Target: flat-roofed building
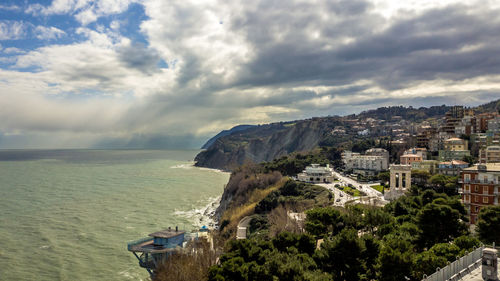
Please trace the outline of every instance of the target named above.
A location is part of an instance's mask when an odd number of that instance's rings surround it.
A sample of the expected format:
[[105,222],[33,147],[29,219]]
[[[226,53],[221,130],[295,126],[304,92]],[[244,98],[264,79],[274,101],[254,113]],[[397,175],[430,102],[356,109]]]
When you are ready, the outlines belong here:
[[435,160],[424,160],[420,162],[414,162],[410,165],[412,165],[412,170],[423,170],[429,172],[430,174],[434,174],[437,173],[438,169],[438,165],[439,161]]
[[500,198],[500,163],[488,163],[486,164],[480,164],[467,168],[462,171],[460,180],[461,186],[459,192],[461,195],[463,203],[470,217],[470,223],[474,225],[477,221],[477,217],[480,209],[487,206],[498,205]]
[[462,170],[469,167],[469,163],[459,160],[450,160],[452,161],[448,161],[440,162],[438,165],[438,173],[440,174],[452,176],[458,176]]
[[500,163],[500,146],[489,146],[485,148],[480,150],[479,155],[479,163]]
[[414,154],[405,154],[401,156],[400,157],[400,161],[402,165],[412,165],[412,163],[416,162],[420,162],[422,161],[422,157],[420,155]]
[[318,164],[310,164],[312,165],[306,167],[302,172],[297,175],[297,178],[299,181],[311,183],[326,183],[333,182],[335,178],[333,174],[333,169],[327,163],[326,167],[323,167]]
[[349,151],[345,151],[342,155],[342,159],[345,165],[345,169],[348,171],[353,171],[356,173],[366,175],[375,175],[382,171],[387,170],[389,161],[388,156],[388,152],[381,149],[374,150],[368,150],[367,152],[374,155],[363,155]]

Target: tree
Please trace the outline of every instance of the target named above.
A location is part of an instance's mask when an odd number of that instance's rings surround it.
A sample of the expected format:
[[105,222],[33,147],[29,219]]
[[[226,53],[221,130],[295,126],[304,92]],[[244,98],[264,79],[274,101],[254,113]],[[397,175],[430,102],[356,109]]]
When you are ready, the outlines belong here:
[[422,247],[430,247],[437,243],[449,242],[450,241],[466,232],[466,226],[460,219],[460,213],[449,206],[433,203],[431,203],[426,205],[417,215],[417,225],[422,232],[419,238]]
[[414,180],[415,184],[416,184],[419,186],[424,186],[427,182],[431,176],[429,172],[425,170],[414,170],[411,175]]
[[379,255],[377,265],[378,273],[378,280],[383,281],[398,281],[405,280],[411,276],[413,264],[413,247],[409,241],[388,235]]
[[498,246],[500,243],[500,205],[497,206],[482,208],[479,214],[477,226],[478,228],[478,232],[480,240],[486,243],[490,243],[495,242]]
[[326,240],[322,245],[320,250],[315,253],[314,258],[320,268],[324,271],[332,274],[334,280],[359,280],[358,275],[363,272],[363,259],[366,248],[363,240],[359,238],[356,230],[351,228],[349,229],[344,229],[339,235],[335,236],[330,240]]
[[324,208],[317,208],[307,211],[306,216],[307,214],[305,226],[306,231],[313,235],[318,236],[324,236],[329,232],[333,232],[333,235],[337,234],[343,227],[343,221],[341,213],[337,210],[331,207]]
[[388,171],[384,171],[386,172],[381,172],[377,175],[378,179],[384,183],[384,184],[390,180],[390,172]]

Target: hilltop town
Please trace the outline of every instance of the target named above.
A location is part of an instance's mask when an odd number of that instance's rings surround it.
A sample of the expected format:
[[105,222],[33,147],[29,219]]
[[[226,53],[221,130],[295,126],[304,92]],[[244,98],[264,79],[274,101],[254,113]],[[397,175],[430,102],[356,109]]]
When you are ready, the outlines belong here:
[[[161,257],[162,265],[153,265],[149,268],[155,280],[188,280],[177,276],[210,280],[457,280],[471,280],[486,269],[494,276],[498,272],[481,264],[481,258],[496,262],[495,244],[500,242],[500,103],[496,101],[480,107],[443,106],[420,109],[397,107],[379,109],[342,117],[326,117],[256,126],[247,126],[244,130],[227,131],[218,138],[211,139],[207,149],[197,156],[197,165],[232,170],[214,218],[218,226],[205,235],[210,243],[197,250],[172,252],[168,245],[153,245],[153,237],[147,243],[170,254]],[[184,247],[180,239],[176,246]]]

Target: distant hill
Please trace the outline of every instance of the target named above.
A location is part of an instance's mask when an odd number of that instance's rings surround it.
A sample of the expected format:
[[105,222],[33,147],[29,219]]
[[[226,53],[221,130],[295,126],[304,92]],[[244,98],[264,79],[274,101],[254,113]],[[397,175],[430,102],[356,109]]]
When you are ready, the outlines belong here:
[[390,120],[394,116],[401,116],[405,120],[415,122],[422,121],[428,118],[445,115],[446,112],[450,110],[450,106],[443,105],[439,106],[432,106],[428,108],[424,107],[417,108],[400,106],[384,107],[378,108],[373,110],[365,111],[355,116],[358,118],[372,118],[384,120]]
[[[197,166],[227,170],[231,170],[249,161],[258,163],[275,159],[293,152],[308,151],[313,149],[320,145],[337,146],[352,142],[365,137],[357,135],[357,130],[350,120],[372,118],[380,120],[391,120],[395,116],[400,116],[403,121],[418,122],[431,118],[442,118],[451,107],[442,105],[427,108],[423,107],[419,108],[397,106],[380,108],[363,112],[359,114],[342,117],[337,116],[331,117],[316,117],[310,119],[275,123],[264,125],[245,127],[240,130],[231,129],[220,133],[203,146],[206,150],[199,153],[195,159]],[[474,108],[477,112],[498,110],[500,100],[499,100]],[[344,127],[348,134],[337,135],[334,130],[338,126]],[[383,128],[376,128],[376,130],[383,130]],[[382,132],[372,132],[377,134]]]
[[204,149],[206,149],[212,145],[215,141],[221,137],[229,135],[235,132],[242,131],[251,128],[255,127],[255,125],[238,125],[228,130],[224,130],[219,133],[213,137],[208,140],[201,148]]
[[475,111],[480,113],[489,112],[499,112],[500,110],[500,100],[496,100],[480,106],[474,108]]

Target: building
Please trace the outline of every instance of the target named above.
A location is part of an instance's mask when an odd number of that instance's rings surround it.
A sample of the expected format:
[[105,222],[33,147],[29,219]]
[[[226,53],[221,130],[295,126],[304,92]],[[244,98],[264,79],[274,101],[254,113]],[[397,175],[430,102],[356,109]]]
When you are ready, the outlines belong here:
[[485,133],[488,129],[488,121],[498,116],[498,114],[496,113],[481,113],[483,114],[476,115],[476,133]]
[[386,158],[388,162],[389,160],[389,153],[386,149],[380,148],[371,148],[373,149],[368,149],[365,153],[365,155],[374,156],[380,156]]
[[465,140],[457,138],[451,138],[444,141],[444,150],[439,150],[439,160],[442,161],[461,160],[466,156],[470,156],[470,151],[466,148],[468,148],[468,142]]
[[414,154],[402,154],[404,155],[400,156],[400,163],[403,165],[412,165],[412,163],[416,162],[420,162],[422,161],[422,157],[420,155]]
[[438,169],[438,165],[439,161],[435,160],[424,160],[420,162],[414,162],[410,165],[412,165],[412,170],[424,170],[430,173],[430,174],[434,174],[437,173]]
[[477,221],[477,217],[479,212],[482,207],[494,205],[499,205],[500,195],[500,163],[488,163],[486,164],[480,164],[464,169],[461,174],[461,188],[458,190],[462,197],[462,201],[470,217],[470,223],[474,225]]
[[411,165],[399,165],[391,164],[389,169],[390,171],[390,190],[384,193],[384,199],[389,200],[394,200],[402,196],[411,186]]
[[417,133],[416,141],[417,147],[422,147],[429,148],[429,142],[437,133],[437,129],[430,126],[425,126],[421,127],[418,134]]
[[500,163],[500,146],[489,146],[485,148],[480,150],[479,155],[479,163]]
[[427,160],[427,149],[425,148],[419,147],[415,147],[407,150],[403,153],[403,155],[410,154],[415,154],[421,156],[422,160]]
[[345,169],[348,171],[353,171],[356,173],[364,175],[375,175],[382,171],[387,170],[389,161],[389,156],[388,152],[384,149],[377,148],[377,149],[368,150],[367,153],[370,153],[372,155],[363,155],[349,151],[344,151],[342,155],[342,159],[345,165]]
[[326,183],[333,182],[335,178],[333,174],[333,170],[327,163],[326,167],[322,167],[318,164],[311,164],[311,166],[307,166],[302,172],[297,175],[297,178],[299,181],[313,183]]
[[149,237],[128,243],[128,251],[132,252],[139,261],[139,265],[147,270],[154,281],[153,278],[159,266],[165,262],[168,256],[183,247],[185,236],[185,231],[178,230],[178,228],[172,229],[169,227],[168,229],[149,234]]
[[488,120],[488,123],[487,128],[489,132],[496,133],[500,133],[500,116],[496,116],[495,118]]
[[455,134],[455,127],[461,123],[462,119],[464,116],[464,107],[462,106],[453,106],[450,111],[445,114],[445,121],[441,128],[441,131],[451,134]]
[[438,173],[440,174],[452,176],[458,176],[462,170],[469,167],[469,163],[459,160],[450,160],[452,161],[440,162],[439,161],[438,168]]
[[468,142],[469,141],[458,138],[451,138],[444,141],[444,150],[453,151],[460,151],[467,150],[468,148]]

